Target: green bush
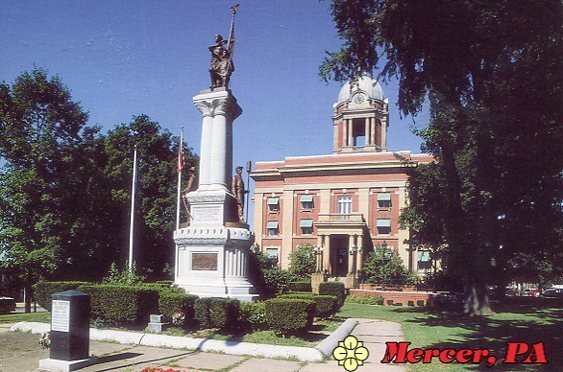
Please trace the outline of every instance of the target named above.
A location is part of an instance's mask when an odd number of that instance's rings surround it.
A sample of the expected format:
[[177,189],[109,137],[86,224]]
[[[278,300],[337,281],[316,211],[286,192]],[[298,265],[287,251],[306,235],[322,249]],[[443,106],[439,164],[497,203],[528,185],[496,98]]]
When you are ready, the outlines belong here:
[[315,303],[313,300],[294,298],[275,298],[265,302],[266,316],[267,325],[272,329],[277,332],[285,335],[306,332],[313,322],[315,311]]
[[34,297],[41,307],[51,312],[51,308],[52,294],[68,290],[75,290],[80,286],[90,284],[86,282],[72,281],[67,281],[47,282],[44,281],[36,283],[33,287],[34,291]]
[[278,268],[271,269],[267,269],[263,271],[263,276],[269,297],[277,294],[286,292],[290,282],[295,281],[299,279],[296,275],[292,274],[287,271],[282,270]]
[[170,280],[163,280],[161,281],[156,281],[155,284],[163,287],[168,288],[172,287],[174,283],[174,281]]
[[266,317],[265,302],[240,302],[240,308],[239,323],[244,327],[249,327],[253,329],[259,329],[263,328],[266,323]]
[[195,312],[194,308],[195,302],[198,298],[197,296],[175,291],[167,290],[169,291],[161,291],[159,299],[159,312],[164,315],[166,321],[171,321],[175,315],[181,312],[184,314],[184,324],[193,319]]
[[290,254],[289,257],[290,262],[289,265],[289,272],[296,275],[301,278],[306,277],[315,272],[316,268],[316,262],[314,254],[314,246],[308,243],[306,243],[299,246],[296,251]]
[[130,325],[146,323],[149,319],[150,314],[154,314],[158,312],[158,308],[159,290],[144,287],[124,286],[98,284],[100,285],[82,285],[77,289],[91,295],[91,319],[99,318],[108,323],[118,325],[126,324]]
[[373,297],[369,296],[363,297],[358,297],[348,296],[346,300],[348,302],[370,305],[383,305],[384,303],[384,298],[380,296]]
[[289,282],[288,286],[288,290],[294,292],[312,292],[311,282],[309,281],[296,281],[292,282]]
[[146,278],[143,276],[136,273],[134,268],[136,266],[134,261],[131,269],[127,261],[123,270],[119,270],[115,262],[113,262],[110,266],[107,276],[103,278],[102,283],[109,285],[125,285],[132,286],[139,285],[143,284]]
[[319,295],[332,295],[337,297],[337,307],[334,311],[338,311],[342,306],[346,297],[345,288],[344,284],[340,282],[324,282],[319,284]]
[[204,327],[215,328],[231,328],[236,326],[239,318],[240,308],[240,302],[235,299],[213,297],[208,298],[198,298],[195,302],[195,317]]
[[334,315],[338,309],[337,304],[337,297],[330,295],[319,295],[307,292],[291,292],[286,294],[279,296],[279,298],[290,298],[309,299],[315,301],[315,317],[327,318]]

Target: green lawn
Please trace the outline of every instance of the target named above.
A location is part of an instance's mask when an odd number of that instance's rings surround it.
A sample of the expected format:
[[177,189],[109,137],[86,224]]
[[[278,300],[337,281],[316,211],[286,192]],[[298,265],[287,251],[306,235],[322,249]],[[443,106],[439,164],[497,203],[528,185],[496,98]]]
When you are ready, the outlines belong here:
[[36,313],[18,313],[4,314],[0,314],[0,323],[15,323],[24,321],[33,322],[39,322],[50,323],[50,312],[38,312]]
[[[497,363],[492,370],[530,370],[563,371],[563,343],[561,335],[563,328],[563,309],[559,307],[551,307],[543,306],[537,301],[531,303],[513,302],[494,307],[497,314],[482,318],[474,318],[445,314],[432,314],[422,308],[373,306],[351,303],[346,303],[337,315],[343,317],[370,318],[397,322],[402,324],[405,340],[412,343],[410,347],[445,348],[489,348],[500,360],[506,349],[505,343],[509,341],[516,342],[544,342],[549,364],[541,366],[536,365],[532,366],[518,365],[516,369],[514,365],[507,366]],[[408,366],[410,371],[455,371],[484,369],[483,366],[473,365],[445,364],[434,362],[425,366],[421,363]]]

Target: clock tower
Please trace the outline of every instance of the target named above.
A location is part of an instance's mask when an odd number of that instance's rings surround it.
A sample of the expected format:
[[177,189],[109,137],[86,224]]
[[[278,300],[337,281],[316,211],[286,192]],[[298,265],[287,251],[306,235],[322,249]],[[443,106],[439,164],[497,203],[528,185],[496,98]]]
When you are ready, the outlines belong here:
[[334,105],[333,125],[334,133],[333,153],[360,152],[383,152],[387,151],[386,138],[388,123],[388,99],[384,98],[383,90],[377,81],[365,75],[358,79],[347,83],[341,89],[337,101]]

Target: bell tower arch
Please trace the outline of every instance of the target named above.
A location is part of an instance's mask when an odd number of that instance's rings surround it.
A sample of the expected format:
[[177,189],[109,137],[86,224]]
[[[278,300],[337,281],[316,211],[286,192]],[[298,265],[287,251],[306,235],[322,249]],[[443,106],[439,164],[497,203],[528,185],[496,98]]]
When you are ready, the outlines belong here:
[[333,122],[334,134],[333,153],[360,152],[381,152],[387,150],[388,106],[388,99],[384,98],[383,90],[377,81],[365,75],[356,80],[346,83],[340,90],[338,100],[334,105]]

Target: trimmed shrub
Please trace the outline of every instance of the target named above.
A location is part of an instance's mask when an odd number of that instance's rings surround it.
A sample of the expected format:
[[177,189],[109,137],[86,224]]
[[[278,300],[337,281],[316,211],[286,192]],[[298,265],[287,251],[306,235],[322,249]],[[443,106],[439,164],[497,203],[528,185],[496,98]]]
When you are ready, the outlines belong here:
[[154,314],[158,312],[159,290],[143,287],[127,286],[107,285],[102,284],[100,285],[82,285],[77,289],[91,295],[91,319],[99,318],[108,323],[118,325],[127,324],[131,325],[144,323],[148,321],[150,314]]
[[337,310],[337,297],[330,295],[319,295],[307,292],[292,292],[279,296],[281,298],[292,298],[309,299],[315,301],[315,317],[328,318],[335,314]]
[[171,288],[174,283],[174,281],[172,280],[164,280],[160,281],[156,281],[155,284],[166,288]]
[[344,284],[340,282],[324,282],[319,284],[319,295],[331,295],[337,297],[337,308],[334,310],[337,311],[341,308],[344,303],[346,297]]
[[249,327],[253,329],[259,329],[264,327],[266,323],[266,317],[265,302],[240,302],[240,308],[239,323],[244,327]]
[[346,302],[347,302],[370,305],[383,305],[384,303],[384,298],[380,296],[372,297],[373,296],[357,297],[349,296],[346,298]]
[[294,298],[275,298],[265,302],[266,316],[266,321],[268,326],[275,331],[282,334],[293,334],[305,332],[312,325],[315,312],[315,303],[313,300]]
[[164,316],[167,321],[171,321],[175,315],[181,312],[184,316],[184,324],[193,319],[195,311],[194,308],[195,302],[198,298],[198,296],[188,294],[177,291],[167,290],[169,291],[161,291],[159,299],[159,310]]
[[235,299],[213,297],[208,298],[198,298],[195,302],[195,317],[204,327],[217,328],[231,328],[236,326],[239,318],[240,309],[240,302]]
[[276,268],[271,269],[263,270],[263,276],[266,289],[268,293],[268,297],[271,297],[277,294],[286,292],[288,287],[289,283],[298,279],[296,275],[292,274],[287,271]]
[[294,292],[312,292],[311,282],[309,281],[297,281],[293,282],[288,283],[288,290]]
[[36,283],[33,287],[34,291],[34,297],[41,307],[45,309],[50,312],[51,310],[52,294],[68,290],[74,290],[83,285],[92,284],[87,282],[73,281],[61,281],[47,282],[44,281]]

